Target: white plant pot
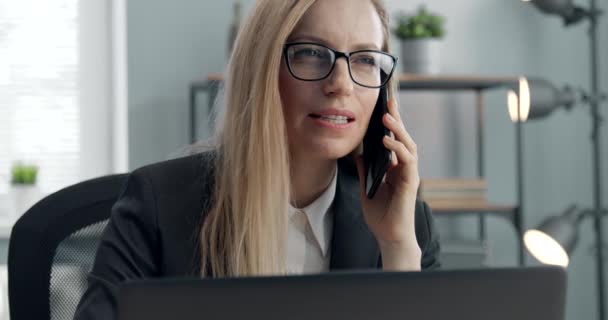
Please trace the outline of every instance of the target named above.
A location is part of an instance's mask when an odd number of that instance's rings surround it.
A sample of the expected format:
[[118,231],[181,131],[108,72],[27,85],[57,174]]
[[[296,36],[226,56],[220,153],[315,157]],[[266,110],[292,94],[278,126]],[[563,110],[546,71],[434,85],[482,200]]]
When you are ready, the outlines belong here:
[[401,45],[401,55],[399,62],[404,73],[429,74],[436,74],[440,72],[440,64],[441,40],[434,38],[426,38],[424,39],[420,39],[402,40]]
[[11,218],[17,219],[20,217],[37,202],[42,198],[42,194],[38,186],[34,185],[19,185],[15,184],[10,186],[9,191],[9,198],[11,202],[12,206],[12,210],[13,217]]

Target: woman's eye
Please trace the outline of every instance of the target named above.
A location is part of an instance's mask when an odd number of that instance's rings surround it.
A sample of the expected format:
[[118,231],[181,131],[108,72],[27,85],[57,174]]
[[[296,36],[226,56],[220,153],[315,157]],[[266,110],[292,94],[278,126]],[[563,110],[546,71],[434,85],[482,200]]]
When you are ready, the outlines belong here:
[[368,57],[358,57],[355,62],[358,63],[366,65],[375,66],[376,64],[376,59],[373,59],[375,58],[370,56]]
[[320,51],[315,49],[300,49],[295,52],[295,55],[299,57],[319,57],[322,55]]

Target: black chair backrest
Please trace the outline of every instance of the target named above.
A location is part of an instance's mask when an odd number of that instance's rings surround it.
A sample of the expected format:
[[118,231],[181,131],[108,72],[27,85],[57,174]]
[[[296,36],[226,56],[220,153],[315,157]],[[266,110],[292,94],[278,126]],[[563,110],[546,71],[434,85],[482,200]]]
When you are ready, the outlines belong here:
[[8,262],[8,278],[10,317],[13,320],[72,319],[80,297],[86,288],[86,276],[91,268],[100,237],[110,215],[112,206],[115,202],[127,178],[127,174],[118,174],[85,181],[58,191],[44,198],[27,211],[13,226],[9,243]]

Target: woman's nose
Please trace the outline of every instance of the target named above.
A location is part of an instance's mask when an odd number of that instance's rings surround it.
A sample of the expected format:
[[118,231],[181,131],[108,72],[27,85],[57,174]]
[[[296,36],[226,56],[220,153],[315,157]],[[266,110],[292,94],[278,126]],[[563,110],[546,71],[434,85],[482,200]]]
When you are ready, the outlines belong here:
[[346,59],[339,59],[335,62],[335,66],[332,72],[329,76],[325,81],[324,88],[325,94],[330,95],[349,95],[352,93],[354,85],[349,72],[349,68]]

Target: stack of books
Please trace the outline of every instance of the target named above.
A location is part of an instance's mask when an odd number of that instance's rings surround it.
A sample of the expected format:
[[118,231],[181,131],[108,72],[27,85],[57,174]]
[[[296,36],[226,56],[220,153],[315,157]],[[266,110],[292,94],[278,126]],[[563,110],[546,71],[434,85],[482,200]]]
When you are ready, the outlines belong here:
[[420,184],[419,197],[428,203],[432,207],[482,207],[487,205],[487,182],[483,179],[423,179]]

